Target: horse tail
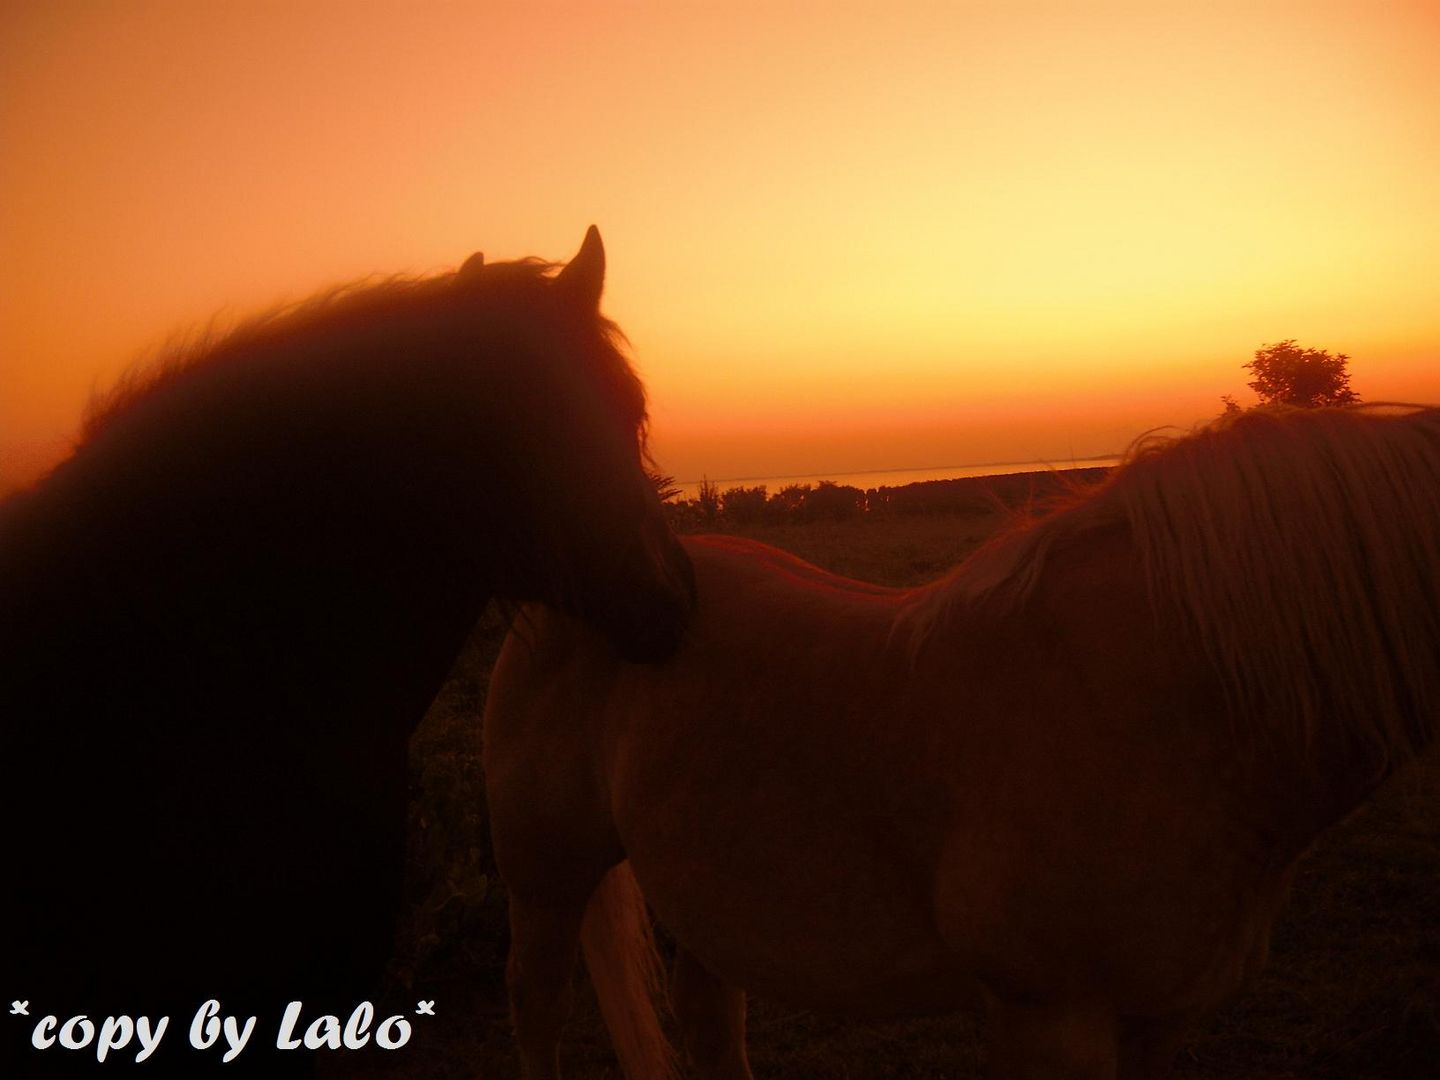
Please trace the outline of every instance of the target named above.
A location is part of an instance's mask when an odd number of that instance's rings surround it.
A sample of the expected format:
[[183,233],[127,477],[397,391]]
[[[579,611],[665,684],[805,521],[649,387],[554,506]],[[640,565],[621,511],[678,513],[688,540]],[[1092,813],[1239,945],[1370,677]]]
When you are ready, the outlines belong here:
[[664,998],[664,971],[642,893],[627,860],[611,868],[591,895],[582,923],[581,944],[589,975],[626,1080],[675,1080],[677,1069],[675,1055],[661,1027],[655,998]]

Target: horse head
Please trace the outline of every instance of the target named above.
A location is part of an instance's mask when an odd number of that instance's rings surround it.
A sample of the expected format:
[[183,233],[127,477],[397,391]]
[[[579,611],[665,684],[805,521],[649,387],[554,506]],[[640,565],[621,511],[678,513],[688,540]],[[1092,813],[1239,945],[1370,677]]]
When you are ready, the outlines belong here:
[[621,351],[623,336],[599,311],[605,273],[605,251],[597,228],[591,226],[577,255],[554,276],[535,276],[533,265],[510,263],[487,265],[477,253],[455,275],[455,288],[470,291],[481,305],[493,297],[515,318],[505,334],[520,355],[501,376],[500,394],[511,406],[500,411],[499,423],[507,424],[515,469],[511,494],[523,510],[515,515],[512,534],[517,562],[530,570],[498,585],[502,598],[545,601],[572,613],[599,629],[626,659],[641,661],[664,659],[677,646],[693,603],[693,576],[688,557],[669,529],[647,467],[645,389]]

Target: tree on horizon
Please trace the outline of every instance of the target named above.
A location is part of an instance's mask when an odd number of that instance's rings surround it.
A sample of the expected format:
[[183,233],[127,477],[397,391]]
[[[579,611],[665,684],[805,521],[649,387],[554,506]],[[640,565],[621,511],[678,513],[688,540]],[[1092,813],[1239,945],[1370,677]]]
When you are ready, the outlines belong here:
[[[1300,347],[1293,338],[1257,348],[1252,360],[1243,365],[1255,376],[1248,384],[1258,397],[1260,406],[1281,405],[1308,408],[1355,404],[1361,399],[1350,385],[1347,367],[1349,356],[1343,353],[1332,355],[1328,350]],[[1231,395],[1223,395],[1226,413],[1240,411],[1240,406]]]

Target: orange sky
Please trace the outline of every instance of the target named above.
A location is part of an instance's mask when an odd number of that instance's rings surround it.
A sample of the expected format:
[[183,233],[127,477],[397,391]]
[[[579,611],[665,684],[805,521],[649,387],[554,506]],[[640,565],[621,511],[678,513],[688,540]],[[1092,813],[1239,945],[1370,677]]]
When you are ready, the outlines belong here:
[[1440,4],[1171,5],[722,3],[635,4],[127,3],[7,0],[0,20],[0,471],[55,446],[73,430],[88,396],[171,332],[368,273],[451,268],[476,247],[492,258],[571,255],[590,221],[601,225],[611,257],[606,309],[628,332],[651,393],[660,464],[682,479],[1065,458],[1115,451],[1142,429],[1217,413],[1222,392],[1249,398],[1241,365],[1258,345],[1287,338],[1352,354],[1353,385],[1366,398],[1440,399]]

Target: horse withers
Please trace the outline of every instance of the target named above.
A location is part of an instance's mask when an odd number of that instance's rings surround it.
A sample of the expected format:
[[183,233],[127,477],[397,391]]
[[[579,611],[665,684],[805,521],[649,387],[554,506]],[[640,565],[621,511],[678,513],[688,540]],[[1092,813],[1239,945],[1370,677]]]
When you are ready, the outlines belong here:
[[[389,952],[400,887],[405,822],[407,741],[489,600],[542,600],[576,614],[625,655],[644,662],[672,652],[692,603],[689,559],[670,534],[646,468],[644,393],[599,305],[606,265],[602,243],[592,226],[577,256],[563,269],[535,259],[489,264],[475,255],[457,273],[344,287],[175,351],[97,405],[73,456],[39,484],[0,503],[0,676],[7,910],[3,949],[7,998],[29,1000],[32,1015],[171,1015],[172,1033],[147,1071],[170,1065],[187,1076],[217,1057],[179,1050],[190,1015],[212,997],[233,1014],[256,1013],[271,1045],[288,1001],[304,998],[308,1014],[346,1014],[369,994]],[[17,1019],[4,1031],[8,1063],[47,1072],[78,1055],[31,1049],[30,1028]]]
[[509,890],[513,937],[509,968],[517,1039],[528,1077],[554,1077],[561,1001],[578,939],[628,1077],[670,1076],[672,1064],[646,988],[653,978],[645,902],[678,943],[671,993],[686,1052],[698,1076],[746,1078],[744,991],[820,1010],[881,1017],[980,1006],[987,1010],[990,1071],[999,1078],[1163,1077],[1182,1039],[1265,961],[1269,931],[1297,859],[1314,838],[1433,738],[1440,670],[1440,409],[1384,409],[1251,413],[1179,439],[1143,442],[1101,487],[996,538],[936,583],[913,590],[880,589],[835,577],[763,545],[721,536],[686,539],[699,585],[696,616],[681,651],[663,666],[634,666],[574,619],[535,607],[508,639],[492,681],[485,719],[484,762],[496,859]]

